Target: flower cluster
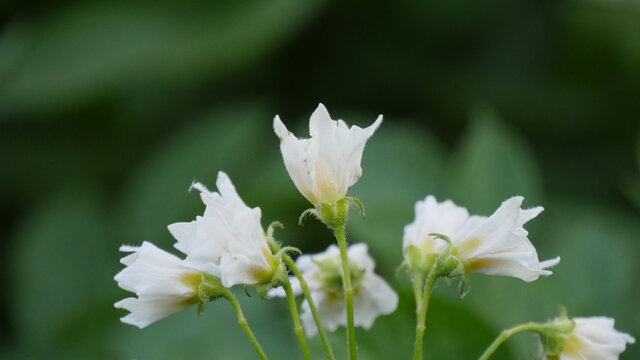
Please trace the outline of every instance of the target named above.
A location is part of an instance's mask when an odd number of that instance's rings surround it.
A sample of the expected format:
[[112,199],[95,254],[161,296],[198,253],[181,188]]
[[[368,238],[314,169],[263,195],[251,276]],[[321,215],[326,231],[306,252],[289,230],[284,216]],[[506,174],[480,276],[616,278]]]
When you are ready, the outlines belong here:
[[169,225],[168,229],[177,241],[175,247],[188,256],[186,260],[205,272],[209,272],[219,278],[224,286],[229,287],[237,284],[254,285],[270,282],[277,267],[277,263],[267,243],[264,231],[260,223],[261,217],[261,208],[249,208],[240,198],[229,178],[224,172],[219,172],[216,184],[219,192],[211,192],[201,183],[193,183],[192,188],[197,189],[206,208],[203,215],[190,222],[182,222]]
[[[305,338],[319,334],[328,360],[336,359],[324,330],[333,331],[342,326],[347,328],[348,359],[356,360],[355,326],[370,329],[378,316],[392,314],[398,306],[398,295],[385,280],[374,272],[375,264],[364,242],[348,246],[346,239],[347,213],[351,205],[357,206],[364,216],[364,207],[358,199],[347,196],[347,191],[362,175],[361,161],[365,145],[383,121],[380,115],[369,127],[347,126],[343,120],[333,120],[321,103],[309,118],[310,139],[297,139],[276,115],[272,127],[280,140],[280,147],[286,168],[295,186],[314,207],[303,212],[300,221],[308,214],[313,214],[333,232],[337,245],[331,245],[322,253],[300,256],[294,261],[289,254],[301,253],[299,249],[283,245],[273,237],[274,223],[265,232],[261,224],[261,209],[248,207],[241,199],[228,176],[223,172],[218,173],[215,193],[199,183],[192,184],[205,206],[204,213],[191,221],[171,224],[168,229],[175,239],[174,247],[185,255],[183,259],[144,241],[140,247],[122,246],[120,250],[129,254],[120,260],[126,267],[114,277],[120,287],[137,295],[117,302],[114,306],[130,311],[121,321],[143,328],[156,321],[196,304],[200,313],[204,304],[219,298],[225,298],[232,304],[242,328],[262,360],[268,359],[250,328],[237,300],[229,288],[238,285],[254,287],[262,298],[286,297],[297,337],[305,360],[310,360],[310,351]],[[467,209],[447,200],[439,203],[433,195],[415,203],[415,220],[405,226],[402,242],[404,261],[401,266],[412,281],[416,305],[416,332],[414,359],[421,359],[428,303],[435,284],[440,278],[460,280],[462,298],[468,291],[469,273],[515,277],[529,283],[552,273],[549,269],[559,263],[560,257],[541,261],[523,226],[542,212],[542,207],[522,208],[523,196],[515,196],[505,200],[491,216],[470,215]],[[509,336],[522,331],[532,331],[540,335],[541,357],[549,360],[615,360],[635,338],[615,330],[613,319],[603,317],[569,318],[564,310],[560,317],[545,323],[528,323],[503,331],[479,359],[487,360]],[[299,316],[295,295],[304,295]]]
[[266,236],[260,224],[261,212],[259,208],[249,208],[238,195],[228,176],[223,172],[219,172],[216,184],[219,192],[211,192],[199,183],[192,184],[192,188],[197,189],[206,207],[203,216],[197,216],[194,221],[170,224],[168,228],[177,241],[174,246],[187,256],[181,259],[146,242],[139,248],[124,245],[120,250],[133,253],[120,260],[127,267],[114,277],[121,288],[136,293],[138,298],[127,298],[115,304],[116,307],[125,309],[132,312],[121,320],[142,328],[162,318],[185,309],[191,305],[208,300],[202,298],[203,293],[211,293],[200,288],[202,278],[218,279],[225,288],[238,284],[255,285],[270,283],[278,265],[267,243]]

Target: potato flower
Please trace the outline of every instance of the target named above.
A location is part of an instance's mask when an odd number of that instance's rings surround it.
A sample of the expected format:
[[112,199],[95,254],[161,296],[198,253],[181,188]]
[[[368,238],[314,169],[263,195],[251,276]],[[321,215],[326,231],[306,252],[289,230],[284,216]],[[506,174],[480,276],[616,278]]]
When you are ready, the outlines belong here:
[[[339,326],[347,326],[347,317],[343,291],[342,272],[339,249],[336,245],[330,245],[325,252],[309,255],[302,255],[297,258],[296,263],[309,287],[311,294],[324,328],[329,331],[335,331]],[[378,316],[391,314],[396,310],[398,303],[398,296],[392,288],[379,276],[374,273],[375,262],[367,253],[367,244],[359,243],[349,246],[348,251],[349,265],[351,270],[352,284],[354,291],[354,324],[369,330]],[[313,336],[318,332],[307,301],[302,302],[303,311],[301,318],[307,336]],[[290,280],[296,294],[301,294],[300,283],[293,276]],[[282,288],[269,290],[268,296],[286,296]]]
[[618,360],[620,355],[625,349],[627,344],[633,344],[636,340],[628,334],[620,332],[614,329],[614,319],[606,317],[590,317],[586,318],[572,318],[575,325],[572,332],[567,339],[561,352],[557,357],[547,356],[548,360],[558,359],[561,360]]
[[256,285],[269,283],[278,265],[267,243],[266,235],[260,223],[261,215],[261,208],[249,208],[240,198],[229,178],[224,172],[219,172],[216,183],[219,192],[211,192],[201,183],[194,183],[191,187],[200,191],[201,198],[206,207],[203,215],[190,222],[180,222],[169,225],[168,229],[177,241],[175,247],[187,255],[186,261],[201,270],[219,278],[224,286],[229,287],[237,284]]
[[558,258],[540,262],[536,251],[527,236],[528,232],[523,228],[524,224],[538,215],[544,208],[538,207],[527,209],[520,209],[524,197],[516,196],[504,201],[498,209],[489,217],[474,215],[470,216],[467,209],[456,205],[450,200],[438,203],[433,196],[429,196],[415,204],[416,219],[404,228],[403,247],[406,263],[410,269],[423,266],[427,267],[432,264],[436,256],[450,245],[439,235],[443,235],[450,239],[453,254],[464,264],[465,272],[469,272],[516,277],[528,282],[536,280],[540,275],[549,275],[553,273],[546,269],[555,265],[561,260]]
[[137,297],[126,298],[116,303],[114,307],[128,310],[130,313],[121,319],[122,322],[143,328],[156,321],[183,310],[201,301],[197,294],[202,278],[201,272],[188,264],[183,260],[163,250],[148,242],[144,242],[140,247],[128,246],[121,246],[120,251],[132,253],[120,259],[126,267],[116,275],[115,279],[121,288],[135,293]]
[[362,174],[361,160],[365,144],[382,122],[382,115],[371,125],[363,129],[357,126],[348,127],[343,120],[332,120],[327,110],[322,103],[317,108],[310,117],[309,127],[311,138],[307,139],[298,139],[287,129],[277,115],[273,122],[274,130],[281,142],[280,146],[286,168],[296,187],[312,204],[332,204],[345,197],[349,187],[355,184]]

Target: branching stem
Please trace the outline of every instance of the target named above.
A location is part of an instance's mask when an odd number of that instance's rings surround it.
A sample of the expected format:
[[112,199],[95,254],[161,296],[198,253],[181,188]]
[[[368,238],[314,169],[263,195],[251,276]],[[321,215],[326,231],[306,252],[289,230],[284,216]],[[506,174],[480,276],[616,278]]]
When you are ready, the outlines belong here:
[[292,318],[294,325],[294,330],[300,344],[301,349],[305,360],[311,360],[309,349],[305,337],[302,325],[301,324],[298,313],[294,294],[293,293],[290,281],[287,279],[283,285],[289,305],[290,310]]

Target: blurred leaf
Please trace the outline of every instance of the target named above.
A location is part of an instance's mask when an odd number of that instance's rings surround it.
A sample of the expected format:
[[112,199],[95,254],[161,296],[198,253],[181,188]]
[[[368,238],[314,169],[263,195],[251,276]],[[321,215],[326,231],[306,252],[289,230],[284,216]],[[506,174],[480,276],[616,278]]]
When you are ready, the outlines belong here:
[[[98,301],[105,293],[105,286],[115,286],[112,278],[115,273],[117,259],[115,255],[117,249],[109,249],[106,245],[106,228],[104,212],[100,209],[101,202],[99,197],[89,189],[78,186],[47,198],[23,220],[12,241],[14,248],[12,262],[11,304],[12,308],[11,314],[18,329],[23,349],[33,355],[42,355],[60,348],[57,339],[71,320],[86,307]],[[114,309],[110,306],[99,313],[115,313]]]
[[363,176],[349,192],[350,196],[359,198],[365,206],[367,218],[363,220],[355,209],[351,211],[347,230],[350,242],[366,242],[383,271],[390,273],[401,263],[402,252],[401,248],[403,227],[412,221],[415,201],[422,199],[428,194],[438,193],[442,174],[444,154],[440,142],[425,130],[386,122],[381,128],[369,141],[365,149],[362,160]]
[[622,187],[622,191],[633,204],[640,210],[640,135],[638,135],[636,143],[636,170],[634,175],[630,176],[623,180]]
[[636,327],[636,334],[640,329],[640,323],[627,316],[637,310],[637,299],[640,293],[636,287],[627,285],[634,282],[636,274],[640,271],[640,264],[637,260],[637,255],[640,251],[640,225],[636,214],[626,212],[602,203],[590,203],[572,199],[562,199],[553,204],[548,211],[551,219],[543,234],[549,237],[548,248],[562,257],[562,261],[557,267],[553,279],[560,284],[559,295],[563,297],[570,313],[572,308],[575,316],[601,314],[617,317],[620,323]]
[[[594,55],[597,60],[609,61],[613,60],[617,61],[616,67],[620,67],[626,77],[631,77],[637,82],[640,78],[640,29],[637,25],[640,14],[640,3],[636,0],[613,0],[609,1],[597,0],[572,1],[564,13],[568,18],[568,24],[575,38],[572,43],[583,45],[576,50]],[[605,43],[608,47],[606,54],[599,54],[589,47],[582,43],[586,37],[596,41],[594,45],[599,46],[598,42]],[[589,71],[603,75],[609,73],[594,71],[590,67]],[[582,58],[587,61],[591,60]]]
[[259,151],[271,137],[270,113],[264,111],[263,107],[255,104],[241,104],[204,115],[201,120],[185,128],[173,135],[132,174],[122,195],[118,213],[121,221],[122,242],[140,243],[146,239],[160,245],[170,245],[170,237],[166,227],[170,223],[181,221],[188,221],[204,211],[204,206],[196,192],[189,193],[188,190],[193,181],[200,181],[211,189],[216,189],[215,182],[218,171],[225,171],[230,177],[247,204],[253,207],[257,205],[243,196],[243,185],[257,181],[253,176],[253,170],[264,158],[263,153]]
[[457,204],[467,207],[471,213],[488,215],[494,211],[501,202],[514,195],[523,195],[528,199],[525,204],[534,204],[542,199],[541,180],[538,174],[538,167],[531,151],[524,141],[517,135],[500,122],[496,115],[487,109],[481,109],[474,112],[471,125],[466,134],[458,145],[451,160],[446,182],[447,188],[447,193]]
[[100,96],[138,87],[169,87],[201,82],[225,76],[255,62],[271,51],[286,38],[290,36],[315,13],[321,1],[300,2],[291,0],[263,1],[255,0],[242,2],[192,2],[182,3],[141,1],[137,2],[86,2],[64,6],[41,19],[24,19],[11,23],[0,42],[0,105],[3,113],[30,113],[68,109]]
[[[121,324],[116,335],[110,338],[111,345],[120,354],[114,358],[154,359],[163,360],[186,359],[203,360],[214,359],[253,359],[257,357],[253,348],[238,324],[234,313],[229,303],[223,300],[218,300],[207,305],[203,316],[198,318],[194,307],[172,316],[141,330],[128,325]],[[278,306],[277,301],[264,301],[256,297],[248,298],[240,291],[236,291],[250,326],[269,357],[273,359],[282,359],[297,358],[300,349],[295,339],[287,310]]]
[[[425,359],[441,359],[445,360],[476,359],[490,343],[495,335],[485,323],[458,303],[443,300],[436,295],[430,302],[427,319],[423,350]],[[415,304],[413,300],[413,294],[407,289],[399,290],[400,300],[398,309],[391,315],[379,317],[369,331],[356,328],[359,359],[407,359],[412,357],[415,340]],[[338,332],[329,335],[336,352],[336,358],[346,358],[345,336],[344,329],[340,328]],[[322,356],[322,349],[318,343],[313,349],[318,357]]]

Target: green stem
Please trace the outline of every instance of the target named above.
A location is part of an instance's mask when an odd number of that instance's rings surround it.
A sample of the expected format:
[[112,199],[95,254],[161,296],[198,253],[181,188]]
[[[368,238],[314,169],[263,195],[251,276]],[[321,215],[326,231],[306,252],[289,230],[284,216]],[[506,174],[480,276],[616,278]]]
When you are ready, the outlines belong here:
[[347,339],[349,351],[349,360],[356,360],[356,349],[353,304],[353,290],[351,282],[351,278],[347,250],[345,228],[344,224],[334,227],[334,232],[339,246],[343,272],[343,286],[345,298],[347,317]]
[[478,360],[487,360],[497,349],[501,344],[514,334],[525,331],[536,331],[540,329],[540,324],[534,323],[529,323],[525,324],[522,324],[506,330],[503,330],[501,333],[485,351]]
[[302,325],[301,325],[298,313],[294,295],[292,289],[290,281],[288,279],[283,285],[286,294],[290,309],[292,318],[294,323],[294,330],[298,339],[303,355],[304,359],[309,360],[311,359],[309,349],[307,345]]
[[309,306],[326,354],[329,360],[335,360],[334,354],[323,327],[319,317],[318,312],[305,279],[303,277],[301,273],[295,264],[295,262],[286,254],[282,257],[286,265],[299,280],[301,288]]
[[223,295],[232,305],[237,315],[238,323],[244,331],[246,335],[249,339],[256,351],[261,360],[268,360],[268,359],[261,346],[253,333],[250,328],[237,299],[228,289],[224,289],[226,290]]
[[437,272],[432,270],[428,276],[422,297],[420,298],[419,294],[421,289],[422,281],[422,277],[418,277],[418,280],[414,279],[414,291],[416,291],[416,301],[420,300],[422,301],[417,302],[417,311],[416,336],[414,352],[414,360],[418,360],[422,359],[422,350],[424,334],[426,328],[425,324],[426,322],[426,318],[430,297],[433,287],[438,277]]
[[[422,307],[423,309],[422,303],[424,283],[425,279],[424,275],[420,274],[413,277],[413,289],[415,298],[416,310],[416,324],[419,324],[422,316]],[[414,358],[416,354],[421,358],[421,350],[415,350]],[[417,341],[416,344],[417,347]]]

